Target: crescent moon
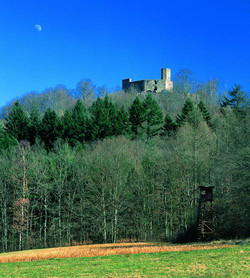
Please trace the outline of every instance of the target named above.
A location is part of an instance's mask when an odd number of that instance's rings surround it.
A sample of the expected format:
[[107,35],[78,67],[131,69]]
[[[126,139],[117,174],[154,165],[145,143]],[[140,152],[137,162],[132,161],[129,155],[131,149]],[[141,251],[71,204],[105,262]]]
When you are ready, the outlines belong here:
[[34,26],[39,32],[43,30],[42,29],[41,25],[38,24]]

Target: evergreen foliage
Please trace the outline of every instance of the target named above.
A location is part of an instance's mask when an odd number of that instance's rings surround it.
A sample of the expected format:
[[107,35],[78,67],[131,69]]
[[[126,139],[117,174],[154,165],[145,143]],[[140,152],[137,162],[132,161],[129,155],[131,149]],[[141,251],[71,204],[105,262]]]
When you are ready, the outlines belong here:
[[53,147],[53,146],[57,139],[59,139],[61,134],[61,126],[60,119],[55,112],[49,108],[45,111],[45,113],[42,119],[41,136],[42,140],[44,143],[47,150],[51,150]]
[[117,118],[117,134],[115,135],[124,135],[129,134],[131,133],[131,129],[130,125],[128,112],[125,109],[123,105],[119,111],[118,109]]
[[119,128],[117,118],[118,120],[118,111],[115,105],[112,101],[107,94],[106,94],[104,98],[104,104],[106,117],[109,124],[108,123],[109,128],[107,137],[108,136],[111,136],[118,135],[118,132]]
[[242,113],[245,107],[247,107],[247,103],[246,100],[247,98],[242,90],[240,85],[235,84],[235,88],[234,86],[229,92],[228,91],[229,97],[225,97],[220,106],[221,106],[221,111],[223,112],[225,107],[229,106],[230,107],[236,112],[238,113]]
[[13,137],[17,139],[17,141],[27,140],[29,131],[30,122],[28,117],[22,108],[21,104],[17,101],[16,101],[13,106],[11,111],[8,116],[5,120],[5,129],[10,137]]
[[164,120],[163,131],[161,134],[162,135],[166,135],[170,137],[174,135],[176,132],[178,128],[178,124],[173,120],[169,114],[170,113],[167,113]]
[[77,142],[83,143],[85,142],[85,138],[87,126],[87,112],[86,108],[80,99],[79,99],[73,109],[72,114],[72,129],[71,133],[72,137],[72,141]]
[[0,151],[3,150],[9,150],[10,148],[18,143],[16,139],[17,138],[15,138],[11,136],[0,126]]
[[145,124],[146,135],[148,140],[154,136],[158,134],[161,128],[161,124],[163,123],[163,113],[160,107],[157,102],[152,96],[152,94],[148,94],[145,99],[143,103],[144,110]]
[[201,112],[204,119],[209,127],[213,127],[212,120],[209,112],[207,108],[203,102],[201,100],[198,105],[199,108]]
[[176,123],[177,123],[179,127],[183,125],[184,125],[185,122],[189,120],[189,115],[190,117],[191,113],[194,109],[194,105],[191,99],[187,99],[185,102],[183,107],[182,110],[181,114],[178,114],[176,118]]
[[93,134],[92,137],[96,139],[103,139],[106,137],[113,135],[113,127],[114,123],[111,122],[111,119],[114,119],[115,116],[114,113],[115,112],[111,104],[107,95],[106,95],[104,100],[98,97],[96,101],[92,104],[90,112],[91,112],[90,126],[92,134]]
[[38,137],[41,135],[41,131],[42,121],[40,113],[38,109],[36,108],[34,108],[31,112],[30,119],[29,130],[29,134],[28,138],[29,142],[33,145]]
[[61,120],[62,122],[62,138],[72,146],[74,146],[74,137],[73,139],[74,125],[72,115],[72,111],[68,110],[66,110]]
[[139,98],[137,95],[129,109],[129,120],[131,124],[131,130],[135,139],[141,136],[143,132],[143,128],[142,124],[144,123],[145,119],[145,112],[143,104]]

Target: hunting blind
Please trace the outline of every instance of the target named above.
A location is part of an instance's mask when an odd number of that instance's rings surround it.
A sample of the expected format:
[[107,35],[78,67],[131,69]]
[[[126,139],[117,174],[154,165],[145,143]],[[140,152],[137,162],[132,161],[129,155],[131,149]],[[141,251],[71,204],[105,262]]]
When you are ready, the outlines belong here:
[[214,219],[213,197],[213,190],[214,186],[200,186],[200,198],[199,202],[198,223],[198,240],[209,240],[213,238],[215,230]]

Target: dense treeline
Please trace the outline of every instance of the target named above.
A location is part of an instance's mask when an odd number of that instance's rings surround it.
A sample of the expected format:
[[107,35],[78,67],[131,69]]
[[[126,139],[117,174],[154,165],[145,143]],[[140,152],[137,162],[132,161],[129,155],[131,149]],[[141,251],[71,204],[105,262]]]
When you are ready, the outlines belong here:
[[134,238],[138,240],[194,240],[196,225],[199,193],[198,186],[206,184],[215,185],[216,237],[238,237],[249,236],[250,228],[249,222],[250,160],[249,144],[250,140],[250,120],[248,100],[239,86],[235,86],[218,106],[216,102],[216,86],[193,87],[193,81],[186,84],[177,79],[174,91],[157,94],[138,95],[116,94],[97,98],[86,106],[86,99],[78,96],[78,101],[63,111],[59,112],[49,106],[42,114],[39,107],[34,107],[28,112],[20,102],[15,102],[5,119],[0,131],[0,211],[1,215],[0,234],[1,251],[64,245],[76,242],[115,242],[123,238]]
[[2,145],[10,145],[14,142],[28,141],[32,145],[37,141],[41,141],[47,151],[52,151],[55,142],[59,139],[62,139],[72,147],[92,141],[102,140],[108,137],[131,134],[133,138],[142,138],[145,133],[147,140],[160,133],[164,129],[163,122],[163,113],[156,101],[151,94],[148,94],[142,102],[137,95],[128,111],[122,106],[119,110],[107,94],[103,99],[98,97],[92,104],[88,112],[86,108],[81,100],[78,100],[72,110],[66,110],[63,116],[59,117],[55,111],[47,108],[42,118],[37,109],[32,110],[30,116],[25,113],[19,101],[15,102],[11,111],[5,121],[4,129],[3,133],[6,133],[4,137],[6,141]]

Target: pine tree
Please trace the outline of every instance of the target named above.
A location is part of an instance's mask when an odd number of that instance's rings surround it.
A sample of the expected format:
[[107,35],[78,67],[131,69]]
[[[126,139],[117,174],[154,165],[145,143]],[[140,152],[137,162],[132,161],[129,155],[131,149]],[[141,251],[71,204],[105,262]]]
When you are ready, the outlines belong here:
[[183,106],[181,114],[178,114],[176,118],[176,124],[177,122],[178,126],[180,126],[184,125],[185,122],[190,120],[189,117],[191,114],[191,113],[194,109],[194,105],[191,99],[187,99]]
[[17,138],[15,138],[11,136],[0,126],[0,151],[6,149],[10,149],[10,148],[18,143],[16,139]]
[[128,113],[125,109],[123,105],[119,111],[118,112],[117,117],[117,121],[118,127],[116,136],[117,135],[123,135],[130,134],[131,130],[129,119],[129,117]]
[[25,113],[19,101],[16,101],[13,106],[11,111],[9,115],[5,120],[6,120],[5,125],[5,129],[10,137],[12,137],[16,138],[19,142],[22,140],[26,140],[28,139],[28,135],[30,122],[28,117]]
[[43,116],[42,120],[41,137],[44,143],[47,150],[48,151],[52,149],[55,142],[60,136],[61,134],[61,127],[60,120],[56,113],[52,110],[49,107],[45,112],[44,116]]
[[41,118],[39,111],[37,108],[36,108],[31,111],[30,119],[29,132],[29,133],[28,137],[31,144],[34,144],[37,137],[38,138],[40,136],[41,132],[42,121]]
[[209,127],[213,127],[212,121],[210,120],[212,120],[209,112],[207,108],[203,102],[201,100],[198,105],[199,108],[202,114],[204,119]]
[[98,139],[103,139],[107,137],[117,135],[118,129],[119,129],[117,119],[117,109],[116,107],[107,95],[105,95],[104,99],[102,99],[98,97],[96,101],[92,103],[91,112],[91,117],[89,121],[88,120],[88,124],[91,130],[92,135],[88,132],[87,138],[89,139],[90,137]]
[[117,135],[119,129],[118,124],[117,118],[118,114],[117,108],[116,107],[112,101],[108,96],[107,93],[104,98],[104,101],[105,113],[109,123],[109,128],[107,131],[107,136],[110,136]]
[[152,96],[152,94],[148,94],[145,99],[143,103],[145,119],[146,129],[147,140],[154,136],[158,134],[161,128],[161,124],[163,123],[163,113],[160,107],[157,102]]
[[228,106],[230,106],[234,111],[239,113],[242,114],[244,110],[245,107],[247,107],[247,97],[242,90],[240,85],[235,84],[235,88],[234,86],[228,93],[229,94],[229,98],[225,97],[220,106],[221,107],[221,111],[224,112],[224,108]]
[[94,122],[94,118],[92,116],[89,118],[87,118],[86,127],[85,139],[87,142],[92,141],[94,141],[97,137],[98,130],[96,129],[98,128]]
[[85,141],[86,130],[87,126],[87,112],[86,108],[81,100],[78,100],[72,112],[72,118],[73,122],[72,123],[73,129],[72,133],[73,137],[73,140],[82,143]]
[[105,110],[104,103],[102,99],[98,97],[96,101],[94,102],[93,103],[91,107],[91,122],[90,120],[91,125],[91,129],[92,137],[97,139],[101,139],[105,138],[106,133],[105,131],[109,128],[107,120],[105,116]]
[[68,110],[66,110],[62,118],[62,138],[70,144],[70,146],[74,146],[73,129],[74,131],[72,115],[72,111]]
[[[89,123],[90,125],[92,136],[92,138],[100,139],[104,139],[107,135],[108,134],[111,127],[110,128],[110,123],[107,117],[105,109],[104,101],[100,98],[98,97],[96,101],[94,102],[93,103],[91,107],[91,118]],[[90,137],[89,134],[88,137]]]
[[131,124],[131,130],[135,138],[138,138],[138,136],[142,135],[143,131],[143,129],[142,125],[145,120],[145,113],[143,104],[140,100],[138,96],[137,95],[129,109],[129,120]]
[[175,134],[178,128],[178,124],[173,120],[169,114],[168,112],[165,117],[163,129],[162,135],[166,135],[170,137],[171,136]]

